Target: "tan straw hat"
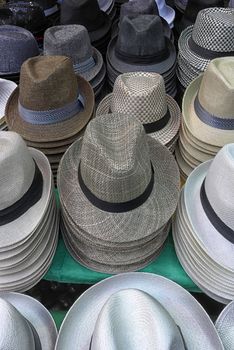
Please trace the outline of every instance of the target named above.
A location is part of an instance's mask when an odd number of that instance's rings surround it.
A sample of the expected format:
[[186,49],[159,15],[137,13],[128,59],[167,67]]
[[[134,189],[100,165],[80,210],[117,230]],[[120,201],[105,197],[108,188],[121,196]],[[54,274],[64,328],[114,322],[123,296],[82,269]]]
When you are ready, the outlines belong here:
[[118,76],[114,84],[113,93],[106,96],[100,103],[97,109],[96,116],[111,113],[120,113],[128,115],[134,115],[143,125],[147,134],[167,146],[177,135],[180,127],[181,117],[180,108],[174,99],[165,93],[165,85],[162,76],[156,73],[138,72],[133,72],[129,73],[125,73]]
[[92,116],[94,105],[94,96],[92,88],[87,81],[80,77],[75,75],[71,59],[64,56],[42,56],[29,59],[23,64],[21,70],[19,87],[14,91],[8,101],[6,109],[6,119],[9,129],[18,132],[27,140],[37,142],[50,142],[61,140],[72,137],[84,128]]

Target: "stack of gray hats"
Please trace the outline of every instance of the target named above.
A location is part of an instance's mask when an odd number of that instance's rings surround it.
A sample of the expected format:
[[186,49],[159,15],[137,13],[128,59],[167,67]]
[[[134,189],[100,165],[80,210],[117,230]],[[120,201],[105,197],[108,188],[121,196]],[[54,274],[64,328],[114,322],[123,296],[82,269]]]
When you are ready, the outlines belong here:
[[167,148],[146,134],[142,125],[135,117],[115,113],[96,117],[88,125],[83,138],[79,139],[67,150],[60,163],[58,175],[58,188],[61,202],[62,220],[61,227],[66,246],[73,257],[82,264],[94,270],[110,273],[135,270],[144,267],[157,257],[163,246],[170,228],[170,220],[175,210],[179,194],[179,170],[174,158]]
[[45,155],[41,152],[33,148],[28,149],[22,138],[17,133],[4,131],[0,133],[0,291],[24,291],[29,289],[39,282],[48,269],[56,249],[58,236],[59,221],[53,188],[53,180],[49,162]]
[[99,95],[105,82],[106,69],[101,53],[95,48],[91,44],[87,29],[83,26],[74,24],[75,25],[67,25],[55,26],[47,29],[44,36],[44,55],[61,55],[70,57],[72,60],[75,73],[81,76],[89,82],[94,89],[95,97]]
[[178,43],[179,50],[178,57],[177,77],[182,87],[186,88],[192,80],[199,76],[199,74],[205,71],[210,61],[215,58],[229,56],[234,56],[234,9],[214,7],[202,10],[198,13],[195,24],[186,28],[181,34]]
[[176,52],[175,47],[169,38],[165,36],[162,21],[160,17],[155,15],[140,15],[136,17],[125,16],[120,23],[118,35],[112,38],[107,49],[106,61],[107,65],[108,84],[113,87],[116,77],[123,73],[134,72],[138,71],[159,73],[163,76],[167,93],[174,98],[177,92],[176,81]]

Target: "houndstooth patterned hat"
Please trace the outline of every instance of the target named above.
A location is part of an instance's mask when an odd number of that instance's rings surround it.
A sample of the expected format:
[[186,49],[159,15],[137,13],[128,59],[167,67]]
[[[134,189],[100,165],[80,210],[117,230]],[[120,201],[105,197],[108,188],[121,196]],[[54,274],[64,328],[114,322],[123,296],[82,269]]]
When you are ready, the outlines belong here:
[[166,95],[164,82],[162,76],[156,73],[138,72],[132,72],[119,75],[115,82],[114,86],[113,93],[104,98],[100,103],[97,110],[97,116],[111,112],[129,115],[134,115],[143,125],[147,133],[152,137],[158,140],[163,144],[173,146],[171,143],[176,137],[180,128],[181,113],[179,107],[174,99],[167,95]]
[[[197,77],[200,73],[205,71],[208,65],[211,60],[218,57],[233,56],[234,54],[234,9],[222,8],[208,8],[199,12],[196,21],[194,25],[187,28],[182,32],[178,43],[180,59],[178,63],[178,75],[184,76],[188,70],[182,62],[187,62],[190,67],[191,65],[191,71],[197,71]],[[196,77],[192,76],[190,80],[188,80],[185,87],[189,86],[189,83]]]

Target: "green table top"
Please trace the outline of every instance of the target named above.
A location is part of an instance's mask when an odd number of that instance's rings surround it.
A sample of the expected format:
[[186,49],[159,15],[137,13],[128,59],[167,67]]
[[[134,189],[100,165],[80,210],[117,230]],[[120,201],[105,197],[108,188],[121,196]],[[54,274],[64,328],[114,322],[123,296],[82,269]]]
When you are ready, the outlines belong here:
[[[61,237],[51,266],[44,279],[54,281],[66,283],[89,284],[94,284],[110,276],[109,274],[99,273],[91,270],[83,266],[74,260],[68,252]],[[172,237],[171,234],[168,238],[165,246],[159,257],[149,265],[140,271],[158,274],[168,278],[176,282],[183,287],[191,292],[200,292],[199,288],[196,286],[183,269],[176,255]]]

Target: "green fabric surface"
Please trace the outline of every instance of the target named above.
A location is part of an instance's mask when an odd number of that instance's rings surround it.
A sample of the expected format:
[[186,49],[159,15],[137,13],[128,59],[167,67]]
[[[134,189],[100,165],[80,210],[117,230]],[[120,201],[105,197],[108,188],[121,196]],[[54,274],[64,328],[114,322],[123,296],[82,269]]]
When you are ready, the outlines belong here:
[[[68,252],[61,237],[59,241],[56,253],[51,266],[44,279],[48,280],[67,283],[88,284],[94,284],[112,275],[110,275],[93,271],[83,266],[74,260]],[[196,286],[183,269],[177,258],[171,234],[168,238],[165,246],[159,257],[149,265],[140,271],[158,274],[173,280],[186,289],[192,292],[200,292],[199,288]]]
[[64,318],[65,318],[66,314],[69,311],[50,311],[51,314],[56,324],[57,329],[59,330]]

